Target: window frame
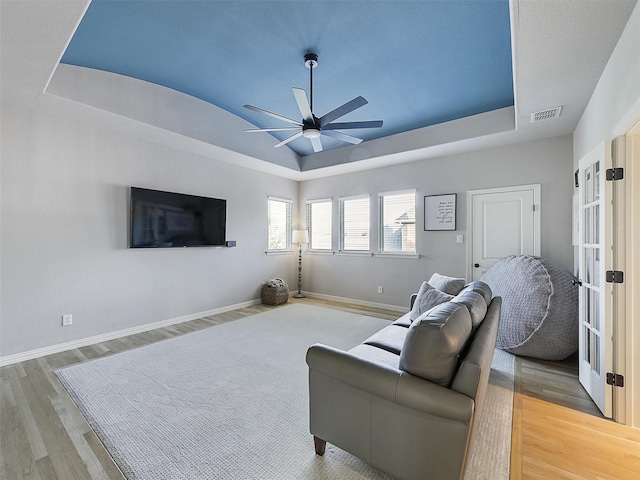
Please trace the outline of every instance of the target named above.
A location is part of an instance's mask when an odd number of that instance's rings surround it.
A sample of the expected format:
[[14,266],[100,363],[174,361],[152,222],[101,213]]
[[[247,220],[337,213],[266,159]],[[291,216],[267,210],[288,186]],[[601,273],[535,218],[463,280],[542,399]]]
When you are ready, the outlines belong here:
[[[309,244],[308,251],[313,252],[324,253],[333,252],[333,197],[328,198],[324,198],[308,200],[305,203],[305,210],[306,226],[309,237]],[[330,244],[329,248],[313,248],[313,238],[312,229],[313,225],[312,210],[312,204],[328,203],[330,208],[329,230],[328,234],[330,240]]]
[[[342,197],[338,197],[339,227],[339,253],[355,254],[356,255],[372,255],[371,234],[372,227],[371,222],[371,194],[360,194],[362,195],[357,195]],[[344,214],[344,203],[353,200],[361,200],[365,198],[368,202],[367,222],[368,224],[368,249],[349,249],[345,248],[345,243],[344,239],[345,235]]]
[[[293,200],[272,196],[267,196],[267,247],[266,254],[289,253],[293,252],[292,236],[293,232]],[[284,248],[270,248],[271,231],[270,227],[271,223],[271,201],[283,203],[285,204],[285,244]]]
[[[417,255],[417,193],[416,189],[408,189],[404,190],[392,191],[378,193],[378,215],[377,219],[378,223],[378,249],[376,255],[401,256],[408,256],[413,257]],[[384,244],[385,231],[384,226],[384,207],[383,203],[385,197],[388,197],[413,194],[414,223],[413,234],[413,250],[403,250],[399,251],[395,250],[386,250]]]

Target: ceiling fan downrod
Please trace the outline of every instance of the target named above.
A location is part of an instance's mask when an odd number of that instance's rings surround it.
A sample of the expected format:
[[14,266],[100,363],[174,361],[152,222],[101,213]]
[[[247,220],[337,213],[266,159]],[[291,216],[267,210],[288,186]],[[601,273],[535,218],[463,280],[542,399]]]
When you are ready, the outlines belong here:
[[309,102],[311,111],[313,112],[313,69],[317,67],[318,63],[318,56],[314,53],[310,52],[306,53],[304,57],[305,65],[310,71],[310,100]]

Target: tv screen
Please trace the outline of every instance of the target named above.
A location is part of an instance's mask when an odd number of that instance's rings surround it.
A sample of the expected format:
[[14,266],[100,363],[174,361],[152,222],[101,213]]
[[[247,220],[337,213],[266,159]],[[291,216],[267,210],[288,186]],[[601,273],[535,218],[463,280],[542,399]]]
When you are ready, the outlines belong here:
[[130,203],[131,209],[130,248],[158,248],[181,247],[210,246],[224,246],[226,231],[226,200],[135,187],[131,187]]

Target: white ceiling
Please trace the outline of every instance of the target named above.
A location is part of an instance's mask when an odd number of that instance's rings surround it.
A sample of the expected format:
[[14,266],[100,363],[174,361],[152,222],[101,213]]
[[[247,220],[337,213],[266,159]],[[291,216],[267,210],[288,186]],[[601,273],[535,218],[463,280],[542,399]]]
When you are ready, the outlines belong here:
[[[510,1],[511,15],[515,106],[481,115],[399,134],[340,149],[297,159],[298,167],[288,158],[276,158],[274,153],[265,151],[273,142],[258,140],[244,150],[214,139],[191,137],[188,133],[172,131],[171,124],[151,125],[139,118],[123,119],[121,112],[87,106],[70,90],[65,91],[54,78],[51,89],[46,91],[62,55],[88,5],[87,0],[1,0],[0,7],[0,97],[3,103],[52,111],[97,122],[109,128],[126,130],[155,142],[165,143],[181,149],[220,158],[222,150],[226,160],[286,177],[301,180],[485,148],[573,133],[610,55],[635,5],[636,0],[514,0]],[[529,121],[531,113],[557,106],[563,106],[561,117],[533,124]],[[245,124],[238,118],[238,125]]]

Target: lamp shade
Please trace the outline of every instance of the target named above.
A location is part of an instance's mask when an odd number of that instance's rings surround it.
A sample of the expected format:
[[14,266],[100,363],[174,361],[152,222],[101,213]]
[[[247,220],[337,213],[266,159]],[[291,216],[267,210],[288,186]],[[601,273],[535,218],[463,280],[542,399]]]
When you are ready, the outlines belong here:
[[292,243],[305,244],[309,243],[309,239],[308,232],[307,230],[294,230],[293,233]]

